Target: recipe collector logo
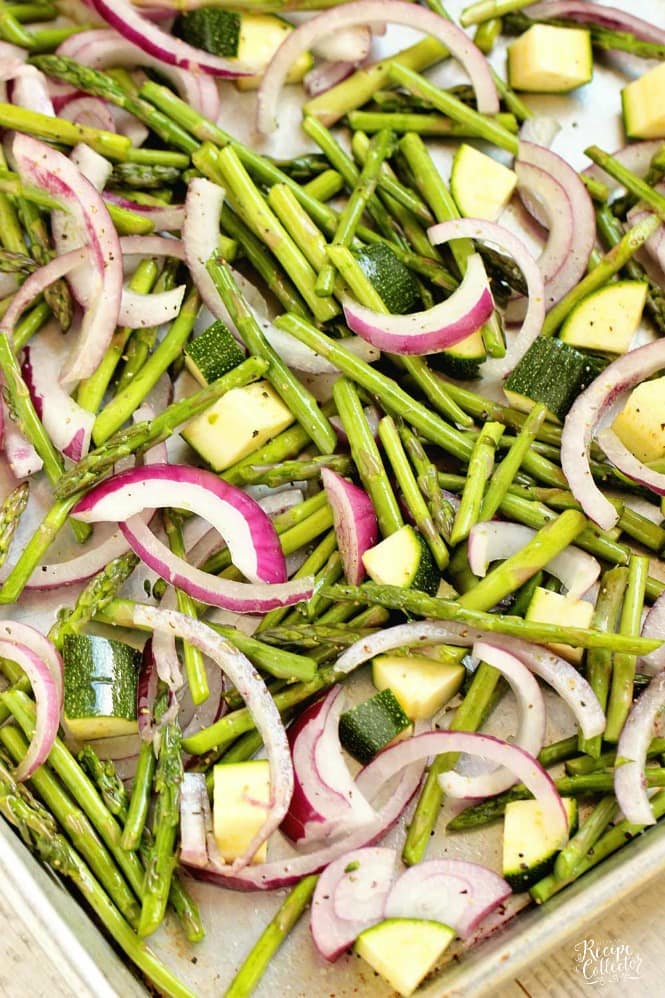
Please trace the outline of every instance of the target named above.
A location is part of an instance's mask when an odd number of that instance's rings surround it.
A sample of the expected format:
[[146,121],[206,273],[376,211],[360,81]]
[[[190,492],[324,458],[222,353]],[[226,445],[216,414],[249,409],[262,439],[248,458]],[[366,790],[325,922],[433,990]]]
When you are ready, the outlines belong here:
[[603,986],[631,980],[639,980],[642,957],[628,944],[606,940],[602,942],[590,937],[581,940],[574,945],[575,970],[589,985]]

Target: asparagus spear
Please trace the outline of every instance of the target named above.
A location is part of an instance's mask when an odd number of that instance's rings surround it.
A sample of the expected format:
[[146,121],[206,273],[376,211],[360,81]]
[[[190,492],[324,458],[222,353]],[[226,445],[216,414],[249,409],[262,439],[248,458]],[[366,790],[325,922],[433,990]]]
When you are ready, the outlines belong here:
[[560,879],[566,879],[574,874],[577,865],[594,845],[607,828],[616,815],[618,808],[616,800],[613,796],[608,796],[601,799],[594,809],[557,857],[554,869],[555,876]]
[[[23,225],[28,235],[31,253],[37,264],[41,266],[46,264],[54,257],[54,252],[51,247],[48,231],[39,209],[35,203],[25,198],[18,198],[17,207]],[[63,331],[67,331],[71,325],[73,314],[73,304],[68,285],[64,278],[60,278],[43,290],[44,298]]]
[[124,818],[121,842],[122,848],[129,851],[136,850],[140,845],[145,828],[150,801],[155,768],[155,755],[152,742],[142,741],[140,748],[128,809]]
[[[39,138],[54,141],[67,146],[73,146],[84,142],[101,155],[114,160],[124,160],[131,148],[131,140],[124,136],[71,122],[62,118],[54,117],[9,104],[0,102],[0,126],[5,129],[15,129],[35,136]],[[40,59],[52,59],[61,57],[45,56]]]
[[[127,388],[138,372],[142,369],[155,345],[159,327],[140,327],[131,333],[128,343],[123,350],[124,365],[117,383],[117,391],[121,392]],[[179,261],[172,259],[166,259],[162,271],[154,285],[154,292],[158,293],[175,288]],[[149,289],[143,290],[137,286],[132,289],[146,294]],[[138,275],[138,268],[130,284],[130,288],[134,280]],[[103,361],[100,370],[105,365]],[[97,405],[93,411],[97,411]]]
[[[401,133],[413,133],[421,136],[450,137],[460,138],[475,137],[475,129],[470,129],[468,124],[458,122],[445,115],[434,113],[420,113],[404,111],[351,111],[347,117],[348,123],[351,129],[371,133],[386,129]],[[495,122],[511,133],[517,132],[518,124],[513,114],[503,114],[495,115]]]
[[101,760],[90,745],[86,745],[77,755],[77,760],[87,775],[94,784],[107,807],[112,814],[124,821],[128,804],[127,792],[125,786],[118,776],[113,762],[109,760]]
[[21,517],[27,505],[29,494],[29,487],[27,482],[23,482],[16,487],[7,497],[0,506],[0,566],[4,564]]
[[207,408],[228,391],[255,381],[265,374],[269,365],[266,361],[258,357],[251,357],[216,381],[184,399],[173,403],[151,420],[141,422],[112,436],[62,476],[55,491],[59,498],[69,498],[86,489],[109,473],[115,463],[123,458],[144,450],[168,438],[176,428],[192,419]]
[[542,403],[538,403],[532,409],[519,434],[515,439],[508,452],[493,473],[482,501],[478,519],[482,521],[492,519],[511,485],[546,416],[546,406]]
[[61,875],[69,878],[126,955],[164,994],[176,998],[196,998],[195,994],[174,976],[137,937],[78,854],[57,831],[57,827],[49,812],[36,802],[26,789],[16,784],[7,766],[0,764],[0,809],[7,820],[19,830],[23,839],[42,861],[50,866]]
[[323,468],[329,468],[342,475],[349,474],[351,469],[351,462],[347,455],[329,454],[301,460],[284,461],[279,464],[269,465],[258,463],[249,464],[241,471],[239,476],[242,484],[264,484],[270,487],[274,487],[284,483],[302,481],[319,478]]
[[[625,654],[615,654],[613,665],[611,686],[607,709],[607,723],[603,738],[609,742],[617,742],[633,702],[633,690],[636,666],[636,656]],[[641,630],[646,584],[649,568],[649,560],[647,556],[635,555],[631,558],[628,568],[628,578],[620,621],[620,634],[639,634]]]
[[114,598],[119,590],[132,573],[139,562],[138,557],[131,551],[108,563],[85,587],[79,595],[74,608],[60,616],[49,632],[49,637],[58,648],[62,649],[65,634],[78,633],[95,615],[100,613]]
[[479,521],[486,483],[490,478],[494,465],[496,449],[504,429],[502,424],[494,422],[486,422],[483,427],[476,441],[469,463],[467,478],[460,503],[451,532],[450,543],[455,546],[467,538],[473,525]]

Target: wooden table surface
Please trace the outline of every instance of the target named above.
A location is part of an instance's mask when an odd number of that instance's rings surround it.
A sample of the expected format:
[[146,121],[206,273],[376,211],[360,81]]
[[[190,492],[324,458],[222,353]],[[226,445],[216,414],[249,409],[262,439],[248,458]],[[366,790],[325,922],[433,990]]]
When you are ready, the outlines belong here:
[[[583,998],[600,993],[605,998],[661,998],[665,993],[665,875],[656,879],[649,888],[589,928],[582,939],[573,939],[510,985],[493,994],[493,998],[565,998]],[[0,892],[0,996],[8,998],[79,998],[64,983],[58,972],[31,939],[8,907]],[[635,969],[633,979],[613,981],[611,973],[598,977],[597,971],[602,969],[592,957],[587,965],[588,982],[581,973],[577,959],[587,939],[587,953],[591,947],[619,946],[630,947],[631,960]]]

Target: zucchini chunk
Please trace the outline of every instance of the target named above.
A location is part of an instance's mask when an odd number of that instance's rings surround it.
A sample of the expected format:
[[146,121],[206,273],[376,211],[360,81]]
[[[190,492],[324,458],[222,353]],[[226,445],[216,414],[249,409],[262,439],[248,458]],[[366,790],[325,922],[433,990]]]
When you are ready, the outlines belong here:
[[412,526],[407,524],[365,552],[363,556],[363,564],[370,578],[376,583],[417,589],[434,596],[439,588],[440,574],[429,548],[420,535]]
[[[220,852],[226,863],[241,857],[254,836],[265,822],[270,803],[269,764],[267,760],[251,760],[239,763],[219,763],[214,767],[213,784],[213,816],[214,834]],[[267,854],[267,843],[263,843],[253,858],[252,863],[265,862]]]
[[194,378],[203,386],[209,384],[238,366],[245,358],[244,353],[228,328],[221,320],[217,320],[189,342],[185,348],[185,361],[187,368]]
[[516,173],[488,155],[463,142],[455,154],[452,165],[450,181],[450,190],[461,214],[466,217],[479,218],[495,221],[511,199],[517,180]]
[[140,650],[121,642],[103,637],[84,634],[66,634],[63,645],[64,683],[64,719],[66,727],[75,739],[85,741],[133,734],[138,732],[137,713],[137,684],[142,655]]
[[589,31],[577,28],[569,28],[540,24],[535,24],[508,47],[508,74],[510,87],[517,90],[544,93],[565,93],[589,82],[593,74],[593,54]]
[[369,699],[345,712],[340,716],[339,727],[340,740],[344,748],[359,761],[366,765],[382,749],[411,730],[411,722],[391,689],[384,689]]
[[[541,805],[536,799],[509,802],[506,807],[504,822],[503,855],[502,875],[515,892],[523,892],[551,871],[560,848],[560,843],[550,828],[546,826]],[[569,835],[573,835],[577,829],[578,819],[578,806],[575,798],[562,798],[568,815]]]
[[560,340],[546,337],[538,337],[512,371],[504,383],[504,392],[511,406],[523,412],[529,412],[536,402],[543,402],[547,407],[549,420],[561,423],[578,396],[588,386],[598,373],[589,357]]
[[[543,622],[569,627],[590,628],[595,606],[591,603],[583,600],[572,600],[565,596],[541,587],[536,587],[525,615],[526,620]],[[553,643],[547,646],[554,652],[574,664],[580,665],[584,649],[557,643]]]
[[624,87],[621,93],[624,126],[627,137],[638,139],[650,139],[665,138],[665,61],[658,65]]
[[372,680],[378,690],[391,689],[409,719],[413,721],[420,719],[430,718],[456,694],[461,687],[465,674],[464,665],[451,661],[442,661],[423,655],[399,655],[385,654],[376,657],[372,664]]
[[624,407],[615,418],[611,427],[617,435],[639,460],[646,462],[655,461],[665,457],[665,376],[648,381],[645,381],[632,390]]
[[403,314],[416,310],[420,301],[417,281],[412,273],[402,262],[387,244],[378,243],[368,246],[356,255],[359,264],[365,275],[379,295],[391,314]]
[[412,994],[427,974],[434,968],[455,935],[453,929],[441,923],[428,920],[395,918],[386,920],[362,932],[355,943],[355,951],[401,995],[407,998]]
[[561,329],[560,339],[571,346],[594,351],[621,354],[627,352],[641,321],[648,288],[647,283],[642,281],[623,280],[599,289],[582,300],[571,312]]

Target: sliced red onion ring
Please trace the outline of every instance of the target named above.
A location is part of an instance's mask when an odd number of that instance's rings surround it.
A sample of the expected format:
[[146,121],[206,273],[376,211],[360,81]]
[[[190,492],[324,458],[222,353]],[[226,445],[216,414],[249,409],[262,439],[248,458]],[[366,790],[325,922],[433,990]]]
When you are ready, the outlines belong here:
[[369,26],[365,23],[359,23],[318,38],[312,45],[312,50],[316,56],[327,61],[360,62],[368,55],[371,47],[372,33]]
[[216,82],[209,74],[193,72],[175,65],[168,65],[164,59],[152,56],[143,49],[122,37],[115,29],[94,29],[70,36],[57,50],[57,54],[71,57],[81,64],[100,70],[120,66],[132,68],[147,67],[156,70],[172,83],[183,100],[201,114],[214,122],[218,118],[220,110],[220,99]]
[[597,434],[596,441],[610,462],[620,471],[628,477],[659,495],[665,495],[665,474],[659,473],[650,468],[636,457],[625,445],[611,428],[607,427]]
[[[479,641],[486,641],[511,653],[537,675],[551,685],[573,712],[585,737],[594,737],[605,729],[605,717],[595,694],[587,681],[571,664],[545,648],[512,637],[495,635],[452,622],[421,621],[400,625],[380,631],[351,645],[340,657],[335,666],[336,672],[342,674],[350,672],[373,657],[401,647],[444,643],[468,647]],[[665,628],[658,637],[665,633]]]
[[150,133],[149,129],[138,119],[132,114],[121,108],[113,106],[112,111],[114,119],[116,132],[129,138],[135,148],[138,148],[143,145]]
[[303,82],[305,90],[309,97],[314,97],[327,91],[341,82],[353,73],[358,63],[345,61],[335,61],[333,62],[324,62],[317,65],[305,75]]
[[[60,374],[62,383],[72,383],[91,375],[102,359],[117,325],[122,292],[122,257],[117,234],[103,201],[99,194],[71,160],[51,147],[25,134],[16,134],[13,143],[13,155],[22,178],[45,189],[62,201],[78,228],[81,243],[85,243],[87,250],[85,269],[90,281],[89,306],[86,310],[78,341],[70,353]],[[59,213],[54,213],[54,226]]]
[[343,29],[360,24],[365,25],[375,22],[398,24],[421,31],[441,41],[462,64],[470,76],[476,95],[478,111],[492,115],[499,111],[499,102],[487,61],[481,52],[457,26],[434,12],[399,0],[356,0],[326,11],[305,22],[288,34],[266,69],[257,96],[257,130],[263,134],[271,134],[276,126],[276,115],[282,89],[291,66],[301,54],[308,50],[320,39],[337,33]]
[[328,866],[320,876],[312,899],[310,925],[313,941],[318,951],[325,960],[333,962],[352,944],[361,932],[382,921],[384,904],[391,888],[396,860],[396,850],[383,847],[369,847],[346,852]]
[[2,411],[2,419],[3,433],[2,442],[4,453],[13,475],[18,481],[30,477],[40,471],[43,466],[43,462],[32,445],[21,432],[16,422],[12,417],[4,400],[0,400],[0,407]]
[[256,74],[263,68],[258,65],[244,64],[235,59],[231,60],[214,56],[204,50],[193,47],[176,37],[168,34],[151,21],[141,15],[128,0],[89,0],[89,4],[109,25],[117,30],[122,36],[145,52],[167,65],[177,66],[195,73],[202,72],[217,76],[233,78]]
[[208,856],[207,843],[205,826],[202,820],[203,812],[203,798],[207,798],[207,791],[205,774],[196,772],[185,772],[181,783],[180,812],[180,835],[181,839],[180,854],[181,862],[197,865],[206,864]]
[[538,146],[549,148],[560,131],[562,126],[556,119],[548,115],[540,114],[535,114],[531,117],[526,119],[521,126],[519,133],[520,140],[534,144]]
[[[562,845],[568,840],[568,823],[566,811],[555,785],[548,773],[533,756],[519,747],[493,736],[448,730],[420,734],[394,744],[381,751],[359,775],[357,782],[360,790],[364,793],[367,782],[377,779],[384,783],[404,767],[415,761],[448,752],[462,752],[504,766],[512,772],[517,780],[523,782],[542,806],[546,825],[554,831]],[[443,777],[449,774],[443,774],[439,779],[444,786]]]
[[654,675],[665,668],[665,592],[656,599],[647,614],[641,632],[643,637],[659,639],[664,642],[659,648],[640,658],[640,667],[646,674]]
[[[576,171],[561,157],[547,148],[522,140],[519,144],[518,157],[515,166],[519,186],[530,194],[529,202],[535,196],[542,207],[550,234],[539,263],[544,277],[548,309],[565,295],[584,275],[596,236],[595,214],[591,197]],[[534,216],[541,222],[540,212]]]
[[40,659],[44,661],[53,679],[59,701],[62,701],[64,694],[64,670],[61,656],[51,641],[35,628],[27,624],[9,620],[2,620],[0,624],[0,640],[14,643],[26,647]]
[[154,235],[138,236],[139,235],[121,237],[120,241],[121,249],[124,255],[159,256],[168,256],[182,261],[186,260],[184,244],[181,240],[165,236]]
[[[654,139],[635,142],[616,150],[612,155],[625,167],[642,177],[646,174],[653,156],[662,148],[662,139]],[[611,194],[622,189],[622,185],[603,170],[596,164],[592,164],[583,171],[587,175],[595,177],[608,186]]]
[[[104,200],[132,211],[150,220],[154,225],[156,231],[180,231],[184,218],[184,205],[180,204],[159,206],[160,205],[144,205],[128,199],[112,191],[104,191]],[[136,252],[145,253],[145,248],[139,248]],[[168,248],[164,247],[159,253],[165,252]],[[169,252],[173,252],[174,247],[168,247]],[[121,237],[125,238],[136,238],[134,237]],[[182,251],[184,256],[184,247]]]
[[12,93],[12,103],[20,107],[52,117],[56,116],[48,89],[47,79],[41,71],[32,65],[21,65],[17,70],[13,78]]
[[44,289],[82,264],[85,260],[87,255],[85,249],[80,248],[56,257],[47,264],[34,271],[24,282],[14,297],[11,304],[0,322],[0,331],[4,332],[11,340],[13,333],[13,328],[21,315],[32,303]]
[[321,478],[333,513],[334,527],[346,579],[350,584],[359,585],[366,575],[362,560],[362,555],[378,541],[378,521],[372,502],[365,491],[335,472],[328,468],[323,468]]
[[615,399],[623,392],[631,389],[641,382],[665,367],[665,340],[661,339],[631,351],[612,362],[576,400],[565,419],[561,445],[561,464],[572,491],[587,516],[605,530],[611,530],[616,524],[620,516],[616,509],[596,486],[589,464],[589,451],[595,428]]
[[99,98],[90,96],[82,96],[71,100],[64,104],[59,112],[59,116],[74,123],[110,132],[116,132],[116,124],[108,104]]
[[656,822],[649,800],[644,773],[648,747],[656,718],[665,706],[665,672],[660,672],[651,681],[632,708],[623,728],[617,747],[617,762],[614,778],[614,788],[617,800],[626,820],[637,825],[650,825]]
[[461,938],[467,938],[478,926],[483,919],[511,894],[511,889],[505,880],[493,871],[476,863],[455,859],[435,859],[419,863],[402,873],[392,887],[385,901],[383,917],[434,920],[450,926]]
[[136,626],[147,626],[155,630],[166,630],[195,646],[219,666],[240,694],[252,716],[265,745],[270,769],[270,810],[263,826],[253,838],[242,857],[224,867],[230,874],[240,874],[260,847],[277,828],[285,816],[293,790],[293,770],[287,737],[282,721],[273,699],[263,681],[246,656],[200,621],[173,611],[165,611],[137,604],[132,612]]
[[28,778],[47,758],[53,746],[58,730],[63,700],[59,697],[55,681],[45,661],[29,648],[23,645],[0,639],[0,655],[17,663],[29,678],[35,699],[36,707],[36,721],[35,730],[26,753],[15,771],[16,780],[22,781]]
[[[483,642],[478,642],[473,646],[472,655],[496,668],[506,679],[516,698],[519,716],[518,731],[513,741],[516,746],[536,757],[544,744],[546,725],[545,704],[538,683],[525,665],[516,657],[498,646]],[[466,776],[454,771],[445,772],[439,777],[440,786],[449,797],[465,799],[483,798],[501,793],[513,786],[517,779],[514,773],[504,767],[500,767],[490,772],[474,776]]]
[[544,284],[538,265],[522,241],[506,228],[486,220],[470,219],[456,219],[435,225],[428,230],[429,239],[435,246],[460,237],[471,238],[493,243],[511,255],[524,275],[528,292],[528,305],[523,324],[510,345],[504,358],[486,361],[483,366],[484,373],[505,376],[524,355],[541,330],[545,315]]
[[418,788],[423,773],[423,764],[419,762],[405,768],[389,799],[378,811],[372,823],[348,833],[341,841],[337,841],[317,851],[248,867],[237,873],[229,873],[222,863],[213,859],[209,843],[209,861],[205,868],[190,867],[192,874],[198,878],[230,889],[250,891],[275,889],[290,886],[305,876],[319,872],[347,851],[367,846],[383,837],[398,819]]
[[7,102],[7,92],[6,81],[11,80],[25,63],[28,55],[27,50],[21,48],[5,42],[0,42],[0,98],[3,102]]
[[74,461],[78,461],[88,452],[95,418],[94,414],[82,408],[53,377],[50,369],[52,354],[42,335],[32,339],[23,352],[22,373],[37,413],[53,444],[60,452]]
[[[486,575],[489,564],[494,561],[504,560],[518,551],[535,536],[536,531],[523,525],[502,521],[483,521],[472,528],[469,535],[468,550],[469,563],[472,573],[482,578]],[[594,557],[571,545],[548,563],[545,569],[565,586],[569,599],[580,599],[596,581],[600,574],[600,564]]]
[[531,17],[538,19],[565,18],[584,24],[595,24],[619,32],[627,32],[644,41],[665,45],[665,31],[654,24],[618,8],[585,0],[547,0],[529,7],[526,13]]
[[[363,411],[373,438],[378,442],[378,429],[381,413],[374,405],[364,407]],[[348,436],[341,420],[337,415],[330,416],[330,421],[334,428],[339,440],[343,444],[348,445]]]
[[371,821],[375,816],[374,810],[357,789],[344,760],[338,733],[339,717],[344,705],[343,690],[337,685],[325,696],[309,707],[288,730],[294,769],[294,790],[286,817],[282,823],[281,830],[292,842],[307,844],[327,841]]
[[284,559],[276,532],[269,519],[255,502],[240,489],[224,482],[211,472],[183,465],[153,465],[148,468],[133,468],[114,476],[94,488],[76,504],[71,515],[85,522],[124,521],[149,508],[171,507],[198,514],[211,523],[226,540],[234,563],[250,581],[280,583],[285,580]]
[[158,631],[147,641],[144,647],[137,685],[137,714],[139,735],[143,741],[151,742],[155,733],[154,714],[154,707],[157,694],[159,678],[164,678],[160,675],[158,662],[154,647],[157,639],[164,632]]
[[345,299],[343,304],[345,319],[348,327],[378,348],[398,354],[419,355],[435,353],[453,346],[481,328],[494,311],[494,303],[482,259],[478,254],[472,254],[468,260],[466,273],[458,288],[445,300],[424,311],[402,315],[392,315],[374,311],[351,299]]
[[218,247],[220,230],[219,225],[221,212],[225,196],[225,189],[203,178],[195,178],[188,184],[182,228],[182,239],[186,261],[197,289],[205,305],[215,318],[227,322],[228,314],[206,268],[206,263]]

